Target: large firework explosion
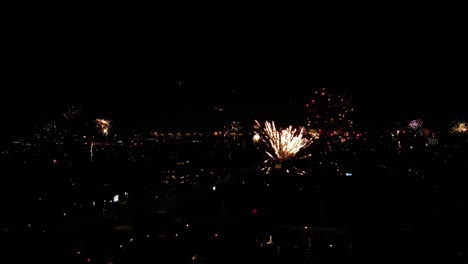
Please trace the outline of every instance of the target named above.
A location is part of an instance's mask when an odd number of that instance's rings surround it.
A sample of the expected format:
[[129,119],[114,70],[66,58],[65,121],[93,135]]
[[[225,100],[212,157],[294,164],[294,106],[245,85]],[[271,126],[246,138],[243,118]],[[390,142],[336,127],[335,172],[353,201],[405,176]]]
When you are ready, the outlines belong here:
[[354,111],[354,107],[351,103],[351,99],[343,93],[336,93],[323,88],[315,91],[312,98],[306,104],[306,124],[309,131],[314,138],[318,138],[318,136],[326,138],[334,138],[341,139],[341,141],[348,139],[352,134],[353,121],[351,120],[351,116]]
[[[305,172],[294,166],[288,166],[284,163],[296,159],[302,159],[311,155],[302,156],[298,156],[298,153],[312,144],[313,140],[307,137],[307,133],[305,129],[301,127],[302,128],[297,129],[290,126],[287,128],[281,130],[277,130],[274,122],[270,122],[266,121],[263,129],[257,134],[260,138],[267,148],[265,152],[268,158],[264,162],[264,167],[262,168],[267,174],[274,170],[283,170],[287,173],[291,173],[291,172],[303,175]],[[255,128],[260,128],[258,122],[256,122]]]

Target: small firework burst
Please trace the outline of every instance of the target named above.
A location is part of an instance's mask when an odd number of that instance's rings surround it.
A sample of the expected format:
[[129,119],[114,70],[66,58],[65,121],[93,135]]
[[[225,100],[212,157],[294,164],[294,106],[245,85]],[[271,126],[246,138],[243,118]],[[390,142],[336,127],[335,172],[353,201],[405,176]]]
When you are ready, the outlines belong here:
[[98,119],[95,120],[96,124],[97,127],[102,135],[107,136],[111,127],[110,121],[108,120],[98,118]]
[[412,120],[408,125],[408,129],[409,128],[413,130],[416,131],[420,129],[423,123],[421,119],[414,119],[416,120]]
[[468,134],[468,123],[466,122],[458,122],[450,129],[451,133],[458,134]]
[[66,120],[70,120],[79,116],[82,111],[82,109],[78,107],[70,106],[68,106],[65,112],[62,114],[65,119]]

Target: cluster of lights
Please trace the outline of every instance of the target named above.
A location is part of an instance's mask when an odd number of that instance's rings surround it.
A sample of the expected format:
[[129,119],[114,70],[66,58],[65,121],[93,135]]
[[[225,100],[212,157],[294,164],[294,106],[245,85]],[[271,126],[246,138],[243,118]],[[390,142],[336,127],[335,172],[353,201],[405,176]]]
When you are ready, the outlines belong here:
[[311,135],[316,139],[322,135],[328,138],[341,135],[352,135],[351,130],[353,126],[353,122],[350,118],[352,113],[354,112],[354,108],[351,104],[351,100],[343,94],[339,94],[328,91],[325,88],[315,91],[314,97],[306,103],[307,119],[307,126]]

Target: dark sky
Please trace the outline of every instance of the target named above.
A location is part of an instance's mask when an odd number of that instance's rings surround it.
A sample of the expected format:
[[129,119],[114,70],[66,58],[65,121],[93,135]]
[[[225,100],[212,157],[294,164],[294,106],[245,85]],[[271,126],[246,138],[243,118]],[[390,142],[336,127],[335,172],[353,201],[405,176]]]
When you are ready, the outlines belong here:
[[[312,26],[293,27],[273,25],[260,25],[238,28],[234,26],[215,28],[185,26],[165,29],[132,27],[124,24],[99,23],[94,25],[75,23],[65,25],[49,24],[30,24],[11,28],[2,51],[3,76],[2,80],[1,114],[6,129],[14,132],[17,128],[60,113],[68,105],[81,105],[98,115],[134,125],[150,122],[166,126],[188,122],[197,124],[204,119],[205,124],[217,122],[215,118],[226,117],[234,119],[269,118],[294,118],[290,103],[303,102],[313,89],[324,87],[338,89],[351,94],[359,108],[359,118],[370,124],[381,125],[402,118],[424,118],[436,120],[466,115],[463,92],[466,86],[466,42],[454,23],[437,21],[422,23],[417,20],[409,24],[384,23],[379,26],[367,27],[343,24],[318,31]],[[218,105],[229,109],[220,115],[207,111]]]

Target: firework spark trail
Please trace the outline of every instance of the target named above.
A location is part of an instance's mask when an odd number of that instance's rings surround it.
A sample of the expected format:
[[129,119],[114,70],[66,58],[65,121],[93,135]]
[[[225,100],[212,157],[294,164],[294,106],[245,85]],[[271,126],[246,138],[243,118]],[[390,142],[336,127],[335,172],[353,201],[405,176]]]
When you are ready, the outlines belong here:
[[[312,144],[313,140],[305,137],[306,133],[304,128],[296,129],[291,126],[280,131],[277,130],[274,122],[270,122],[266,121],[263,131],[263,142],[267,145],[268,149],[266,153],[271,160],[265,160],[266,165],[264,169],[268,173],[272,167],[267,165],[273,160],[273,168],[281,168],[283,162],[293,159],[301,159],[309,156],[296,157],[299,151],[307,147]],[[292,169],[296,172],[300,174],[301,170],[293,167]]]
[[92,140],[90,143],[90,161],[93,162],[93,158],[94,154],[93,149],[94,143]]

